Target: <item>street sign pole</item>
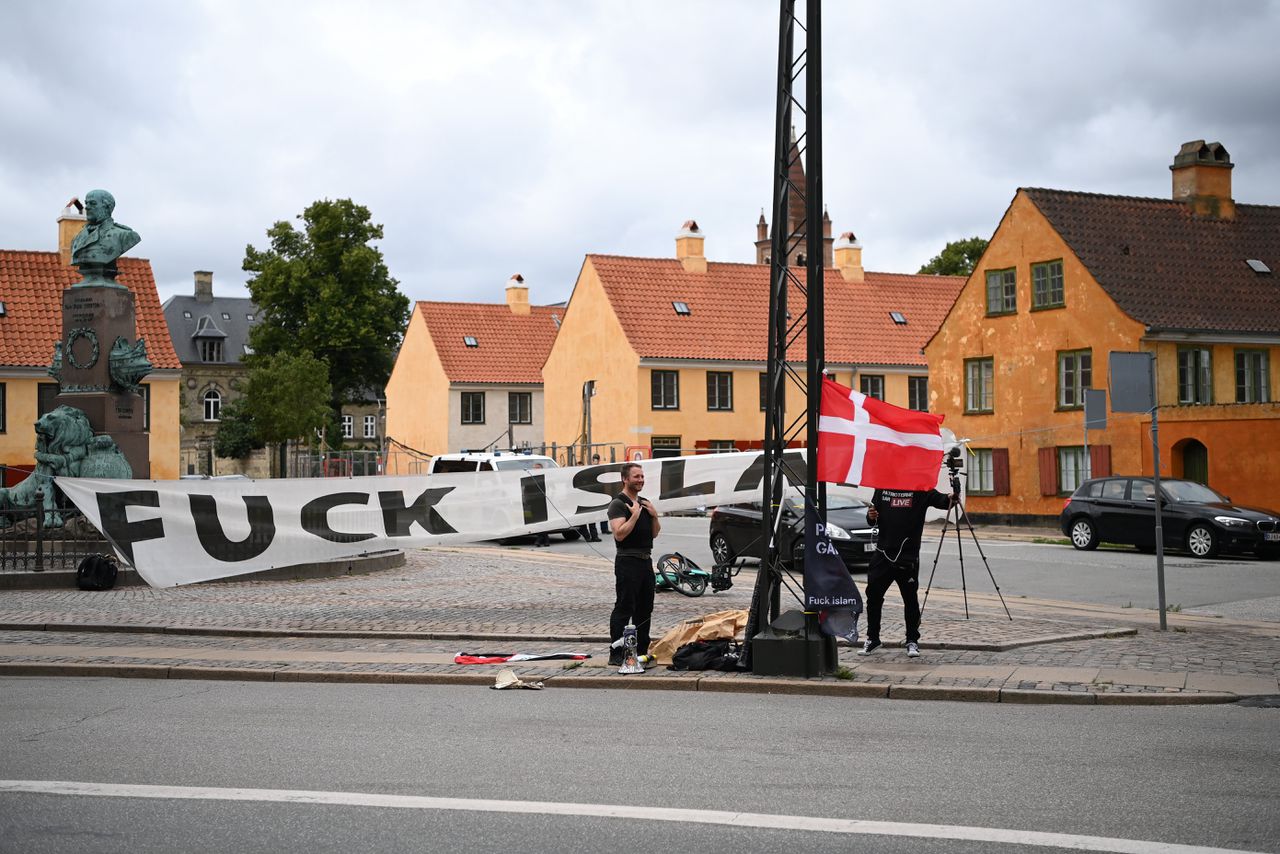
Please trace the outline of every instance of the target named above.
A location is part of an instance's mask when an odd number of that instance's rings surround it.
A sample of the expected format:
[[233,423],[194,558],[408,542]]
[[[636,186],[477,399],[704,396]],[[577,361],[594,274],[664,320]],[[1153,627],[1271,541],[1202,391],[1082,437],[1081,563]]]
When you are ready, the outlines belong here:
[[1155,355],[1149,352],[1116,352],[1109,354],[1109,378],[1112,412],[1145,413],[1151,415],[1151,435],[1153,455],[1153,478],[1155,490],[1155,524],[1154,528],[1159,615],[1159,624],[1162,631],[1167,630],[1164,566],[1164,549],[1162,517],[1158,431],[1158,398],[1156,390]]

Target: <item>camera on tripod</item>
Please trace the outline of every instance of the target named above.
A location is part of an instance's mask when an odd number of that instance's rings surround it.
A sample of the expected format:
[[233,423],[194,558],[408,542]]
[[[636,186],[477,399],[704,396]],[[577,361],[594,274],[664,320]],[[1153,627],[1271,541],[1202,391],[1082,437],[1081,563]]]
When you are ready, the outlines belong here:
[[953,494],[958,498],[960,494],[959,474],[963,467],[963,460],[961,448],[958,446],[954,446],[944,455],[943,463],[949,472],[949,476]]

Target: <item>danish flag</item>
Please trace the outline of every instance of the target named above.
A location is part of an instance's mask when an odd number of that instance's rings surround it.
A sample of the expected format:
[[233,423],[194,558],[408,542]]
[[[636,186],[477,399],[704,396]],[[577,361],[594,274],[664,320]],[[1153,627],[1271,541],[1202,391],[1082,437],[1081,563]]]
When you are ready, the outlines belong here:
[[870,397],[824,378],[820,410],[817,472],[819,481],[889,489],[920,491],[936,488],[938,481],[944,447],[940,432],[942,416],[901,408]]

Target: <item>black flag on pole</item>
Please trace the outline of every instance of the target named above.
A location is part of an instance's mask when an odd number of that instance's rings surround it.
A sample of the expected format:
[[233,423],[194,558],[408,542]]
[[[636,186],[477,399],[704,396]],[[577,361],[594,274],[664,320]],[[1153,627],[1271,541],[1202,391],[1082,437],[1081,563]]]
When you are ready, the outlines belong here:
[[806,599],[806,610],[819,612],[820,625],[825,634],[846,639],[851,643],[856,643],[858,638],[858,619],[863,610],[862,599],[850,573],[833,545],[824,525],[819,519],[815,507],[806,501],[805,551],[803,576]]

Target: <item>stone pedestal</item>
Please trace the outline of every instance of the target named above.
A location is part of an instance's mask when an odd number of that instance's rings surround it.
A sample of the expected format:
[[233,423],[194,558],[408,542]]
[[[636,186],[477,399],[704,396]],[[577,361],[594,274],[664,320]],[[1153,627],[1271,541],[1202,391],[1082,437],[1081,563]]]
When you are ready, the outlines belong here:
[[59,376],[60,392],[54,404],[71,406],[83,410],[96,434],[110,434],[130,464],[135,478],[149,478],[149,435],[145,428],[145,402],[140,394],[123,390],[112,382],[109,357],[117,339],[131,346],[136,338],[136,314],[134,293],[120,286],[74,286],[63,291],[63,315],[62,356]]

